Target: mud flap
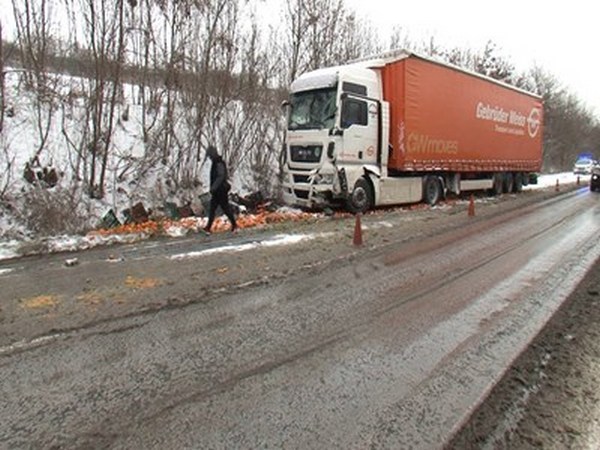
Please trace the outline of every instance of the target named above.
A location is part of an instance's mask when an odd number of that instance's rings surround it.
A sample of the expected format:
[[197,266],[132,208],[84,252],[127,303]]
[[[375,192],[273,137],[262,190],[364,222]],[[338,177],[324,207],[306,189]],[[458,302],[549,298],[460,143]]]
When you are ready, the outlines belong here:
[[345,169],[343,168],[339,170],[338,174],[341,191],[344,197],[347,198],[348,196],[348,184]]

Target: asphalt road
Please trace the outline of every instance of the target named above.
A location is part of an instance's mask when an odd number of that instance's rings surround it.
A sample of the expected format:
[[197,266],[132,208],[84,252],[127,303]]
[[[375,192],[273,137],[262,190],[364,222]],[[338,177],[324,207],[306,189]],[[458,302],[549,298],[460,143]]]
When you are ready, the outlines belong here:
[[291,231],[306,238],[286,247],[254,246],[246,251],[207,253],[225,245],[258,243],[274,239],[271,233],[243,234],[236,238],[198,237],[100,250],[74,255],[80,264],[66,268],[64,254],[9,262],[0,278],[0,448],[434,448],[442,446],[465,421],[506,369],[565,299],[600,254],[598,197],[583,188],[559,194],[537,194],[478,205],[477,218],[467,218],[464,204],[448,209],[382,213],[364,218],[366,244],[358,249],[351,244],[353,220],[318,222]]

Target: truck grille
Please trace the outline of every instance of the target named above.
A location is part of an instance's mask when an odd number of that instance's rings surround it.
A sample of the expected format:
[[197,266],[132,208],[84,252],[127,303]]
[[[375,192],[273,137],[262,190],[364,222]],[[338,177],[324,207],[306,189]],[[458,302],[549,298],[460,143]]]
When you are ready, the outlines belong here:
[[308,199],[309,195],[309,193],[308,191],[295,189],[294,192],[297,197],[301,199]]
[[290,146],[291,161],[296,162],[303,162],[316,163],[320,161],[322,154],[322,146],[318,145],[298,146]]
[[309,176],[307,175],[300,175],[294,174],[294,182],[297,183],[308,183],[309,181]]

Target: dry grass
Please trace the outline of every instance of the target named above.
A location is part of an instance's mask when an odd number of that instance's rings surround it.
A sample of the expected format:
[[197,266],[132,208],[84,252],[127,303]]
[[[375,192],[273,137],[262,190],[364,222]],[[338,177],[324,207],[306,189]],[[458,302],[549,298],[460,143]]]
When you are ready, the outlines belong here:
[[88,222],[87,218],[81,211],[79,207],[79,197],[75,196],[64,190],[58,189],[46,189],[39,187],[34,187],[25,194],[22,209],[19,214],[26,227],[39,237],[50,236],[64,234],[77,234],[82,233],[86,229]]

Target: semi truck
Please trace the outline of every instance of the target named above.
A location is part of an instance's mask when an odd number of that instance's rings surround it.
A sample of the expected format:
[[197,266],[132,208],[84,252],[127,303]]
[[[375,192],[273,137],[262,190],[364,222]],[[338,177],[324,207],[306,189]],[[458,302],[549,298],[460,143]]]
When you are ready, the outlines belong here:
[[308,208],[320,208],[342,204],[354,212],[363,212],[378,206],[425,202],[433,206],[447,195],[476,190],[488,190],[494,195],[519,191],[542,166],[543,103],[539,96],[479,74],[405,50],[401,50],[369,59],[335,67],[320,69],[303,74],[291,84],[289,100],[283,103],[287,112],[287,124],[281,158],[283,170],[283,195],[286,203]]

